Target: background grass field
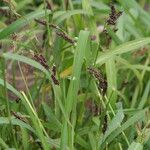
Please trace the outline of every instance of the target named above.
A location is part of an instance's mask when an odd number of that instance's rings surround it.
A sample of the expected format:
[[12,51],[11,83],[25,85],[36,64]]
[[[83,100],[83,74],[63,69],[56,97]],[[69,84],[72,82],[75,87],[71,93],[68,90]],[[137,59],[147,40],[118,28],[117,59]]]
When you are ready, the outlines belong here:
[[40,149],[49,150],[53,150],[57,149],[62,150],[150,150],[150,0],[118,0],[114,1],[106,0],[23,0],[1,0],[0,3],[0,150],[6,150],[10,149],[15,150],[35,150]]

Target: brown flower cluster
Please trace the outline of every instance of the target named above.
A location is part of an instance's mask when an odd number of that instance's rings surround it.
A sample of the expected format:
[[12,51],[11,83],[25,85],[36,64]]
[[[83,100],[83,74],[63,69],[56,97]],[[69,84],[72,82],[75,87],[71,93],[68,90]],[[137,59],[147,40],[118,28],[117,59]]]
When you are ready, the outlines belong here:
[[72,44],[76,43],[75,42],[75,40],[74,40],[67,35],[66,33],[61,31],[62,32],[56,32],[57,35],[61,37],[66,41]]
[[[42,25],[46,26],[47,23],[45,23],[47,22],[42,20],[36,19],[34,19],[36,22]],[[59,27],[53,24],[49,24],[48,23],[49,27],[55,28],[53,29],[58,29]]]
[[117,12],[113,4],[110,5],[111,11],[109,15],[109,17],[106,22],[107,22],[107,25],[116,25],[116,22],[118,18],[122,15],[122,12],[121,11]]
[[[118,19],[122,14],[122,12],[121,11],[117,12],[114,5],[112,4],[110,5],[111,11],[107,20],[106,21],[106,25],[108,26],[112,26],[112,30],[115,32],[119,29],[116,29],[116,23]],[[102,32],[104,35],[106,39],[105,40],[105,44],[107,48],[108,48],[112,40],[111,36],[109,35],[107,29],[104,28],[103,32]]]
[[47,7],[46,5],[47,9],[52,10],[53,6],[53,4],[51,3],[47,0],[46,1]]
[[[55,29],[56,29],[56,34],[61,37],[66,41],[72,44],[74,44],[76,41],[70,37],[63,31],[57,26],[53,24],[49,24],[49,26]],[[46,24],[46,21],[35,19],[36,22],[45,26],[46,26],[47,22]]]
[[105,114],[104,119],[102,130],[103,134],[105,133],[107,129],[108,123],[107,114],[106,116]]
[[52,75],[51,76],[52,80],[55,85],[59,85],[59,82],[56,78],[56,67],[57,66],[53,65],[52,70]]
[[88,69],[89,73],[95,77],[98,81],[98,87],[100,91],[101,91],[104,96],[107,90],[107,82],[103,77],[99,71],[100,70],[95,69],[97,68],[88,67]]
[[49,67],[46,60],[42,54],[34,54],[34,56],[33,56],[35,60],[41,64],[45,69],[49,69]]

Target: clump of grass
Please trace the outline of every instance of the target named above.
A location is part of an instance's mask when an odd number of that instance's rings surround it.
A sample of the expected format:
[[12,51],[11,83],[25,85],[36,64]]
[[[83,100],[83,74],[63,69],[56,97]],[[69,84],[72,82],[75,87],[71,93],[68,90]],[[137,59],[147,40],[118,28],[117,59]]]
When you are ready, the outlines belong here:
[[[90,0],[76,1],[69,0],[63,1],[53,1],[49,0],[39,1],[9,1],[4,0],[0,2],[0,130],[0,149],[42,149],[47,150],[51,149],[70,150],[78,149],[93,150],[121,150],[126,149],[150,150],[150,131],[149,127],[150,123],[149,111],[150,89],[150,36],[150,16],[149,14],[150,8],[148,0],[140,1],[117,1],[113,3],[110,1],[88,1]],[[22,64],[26,64],[33,68],[33,72],[23,72]],[[10,93],[15,95],[17,98],[10,97]],[[20,92],[19,85],[24,85]],[[13,80],[9,80],[8,75]],[[31,51],[33,55],[31,58]]]

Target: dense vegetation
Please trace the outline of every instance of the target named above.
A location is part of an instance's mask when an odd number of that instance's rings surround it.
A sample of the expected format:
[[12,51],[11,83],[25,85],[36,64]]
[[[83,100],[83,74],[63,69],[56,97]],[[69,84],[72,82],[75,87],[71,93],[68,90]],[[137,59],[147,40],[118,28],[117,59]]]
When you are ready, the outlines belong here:
[[70,150],[150,150],[150,44],[150,0],[118,0],[114,1],[106,0],[9,0],[1,0],[0,3],[0,150],[7,149],[32,150],[42,149],[47,150],[51,149]]

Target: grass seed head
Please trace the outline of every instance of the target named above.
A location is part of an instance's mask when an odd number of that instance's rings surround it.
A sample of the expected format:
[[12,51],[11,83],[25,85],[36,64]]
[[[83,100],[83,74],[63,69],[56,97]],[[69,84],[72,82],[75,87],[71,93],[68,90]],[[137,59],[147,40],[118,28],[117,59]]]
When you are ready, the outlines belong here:
[[46,1],[47,7],[46,5],[47,9],[52,10],[52,4],[47,0]]
[[74,40],[67,35],[66,33],[62,32],[57,32],[56,30],[56,34],[61,37],[66,41],[72,44],[76,43],[75,42],[75,40]]
[[56,67],[57,66],[53,65],[52,70],[53,75],[55,76],[56,74]]
[[49,67],[46,60],[42,54],[34,54],[34,56],[33,56],[35,60],[41,64],[44,68],[48,70],[49,68]]
[[107,20],[107,25],[116,25],[116,22],[118,18],[122,15],[122,12],[121,11],[117,12],[113,4],[110,5],[111,11],[109,15],[109,18]]
[[59,85],[59,82],[53,74],[51,76],[52,80],[55,85]]
[[102,130],[103,134],[105,133],[107,129],[108,123],[107,114],[106,116],[105,114],[104,119]]
[[95,77],[98,81],[98,87],[102,94],[105,95],[107,90],[107,82],[99,71],[100,70],[95,69],[97,68],[88,67],[88,69],[89,73]]

